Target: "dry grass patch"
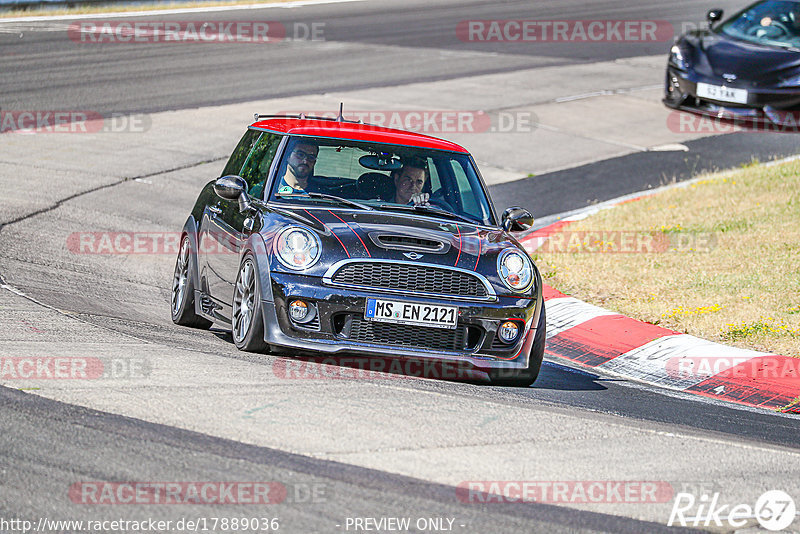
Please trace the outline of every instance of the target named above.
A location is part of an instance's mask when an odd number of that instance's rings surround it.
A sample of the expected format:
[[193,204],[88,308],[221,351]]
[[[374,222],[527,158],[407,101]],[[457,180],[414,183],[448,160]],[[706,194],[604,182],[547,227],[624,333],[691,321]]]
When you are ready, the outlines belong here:
[[566,227],[561,235],[553,236],[559,246],[545,246],[534,254],[546,282],[562,292],[618,312],[654,324],[725,344],[800,357],[800,160],[767,167],[756,164],[731,172],[706,176],[695,183],[610,209]]

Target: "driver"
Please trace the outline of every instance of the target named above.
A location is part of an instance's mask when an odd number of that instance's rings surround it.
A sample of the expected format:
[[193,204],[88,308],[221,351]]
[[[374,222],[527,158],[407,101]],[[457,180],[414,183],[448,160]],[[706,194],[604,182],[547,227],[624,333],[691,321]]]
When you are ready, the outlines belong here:
[[320,148],[312,141],[305,139],[296,140],[290,150],[285,174],[281,179],[278,188],[278,194],[301,194],[307,192],[309,178],[313,175],[314,168]]
[[424,161],[418,159],[406,160],[400,169],[392,172],[395,188],[395,195],[394,202],[400,204],[427,205],[431,194],[421,192],[429,180],[428,173]]

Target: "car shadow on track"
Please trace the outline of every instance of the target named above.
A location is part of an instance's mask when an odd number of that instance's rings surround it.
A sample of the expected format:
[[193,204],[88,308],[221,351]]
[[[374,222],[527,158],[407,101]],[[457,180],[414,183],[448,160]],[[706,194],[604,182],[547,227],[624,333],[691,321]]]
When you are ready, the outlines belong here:
[[[367,356],[355,354],[323,355],[291,351],[269,352],[273,374],[280,379],[343,380],[431,379],[480,385],[491,386],[488,375],[482,370],[466,362],[425,360],[403,357],[381,356]],[[601,391],[609,389],[601,383],[611,380],[592,373],[545,360],[537,380],[530,388],[506,388],[522,390],[529,389],[571,391]],[[233,342],[230,332],[212,331],[215,335],[226,342]],[[251,356],[243,359],[252,360]]]
[[606,378],[596,374],[559,364],[551,361],[545,360],[540,371],[537,381],[533,384],[532,388],[537,389],[544,389],[568,391],[601,391],[609,389],[602,382],[614,381],[614,379]]

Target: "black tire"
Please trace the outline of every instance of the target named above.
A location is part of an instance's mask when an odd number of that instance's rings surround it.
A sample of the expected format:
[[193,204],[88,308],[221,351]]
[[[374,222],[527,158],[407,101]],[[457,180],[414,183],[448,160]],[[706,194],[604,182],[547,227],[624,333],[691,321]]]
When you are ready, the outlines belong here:
[[489,373],[492,385],[512,387],[527,387],[533,384],[537,379],[542,364],[546,339],[546,317],[545,308],[543,303],[541,312],[530,354],[528,367],[524,369],[492,369]]
[[680,88],[673,85],[670,74],[669,69],[668,69],[666,74],[664,94],[664,103],[670,107],[676,108],[682,104],[687,96],[680,91]]
[[[235,345],[240,350],[251,352],[268,352],[268,345],[264,339],[264,321],[260,298],[261,290],[257,267],[252,255],[248,253],[242,261],[237,275],[232,304],[231,330]],[[245,309],[249,310],[249,320],[246,316]]]
[[196,269],[196,259],[191,247],[191,240],[188,235],[183,237],[176,262],[171,295],[171,313],[173,322],[178,325],[204,329],[212,327],[212,322],[196,314],[194,292],[195,288],[194,273]]

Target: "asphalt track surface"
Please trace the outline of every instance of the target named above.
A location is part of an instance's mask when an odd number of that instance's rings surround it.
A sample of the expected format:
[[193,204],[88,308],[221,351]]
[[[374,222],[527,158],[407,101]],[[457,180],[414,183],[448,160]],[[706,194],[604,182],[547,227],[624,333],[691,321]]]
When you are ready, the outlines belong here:
[[[3,75],[0,105],[3,109],[85,109],[102,113],[151,112],[359,88],[404,84],[552,65],[570,65],[646,55],[665,54],[671,42],[535,43],[464,42],[454,32],[459,21],[500,19],[659,20],[671,24],[676,34],[686,25],[699,26],[705,19],[706,3],[686,0],[658,3],[625,0],[584,2],[572,0],[485,2],[478,0],[401,1],[372,0],[281,9],[165,15],[155,14],[141,20],[194,21],[278,21],[292,34],[295,25],[323,24],[323,42],[282,42],[266,45],[205,43],[201,46],[166,43],[143,46],[121,44],[79,44],[67,39],[68,21],[32,24],[18,23],[0,31],[0,71]],[[724,0],[713,5],[731,10],[740,3]]]
[[[664,19],[679,27],[683,21],[700,21],[707,6],[692,2],[669,3],[654,12],[652,2],[613,2],[509,2],[488,5],[483,2],[385,2],[376,0],[269,12],[269,19],[287,23],[325,21],[326,43],[253,49],[245,45],[179,49],[173,46],[83,48],[64,41],[63,31],[24,31],[23,35],[0,33],[1,106],[5,109],[90,109],[102,112],[152,112],[333,90],[396,84],[548,65],[564,65],[663,52],[664,43],[625,45],[609,43],[593,47],[548,44],[522,50],[518,45],[464,44],[453,37],[452,26],[464,19],[569,18]],[[453,488],[375,470],[287,453],[60,403],[0,387],[0,517],[67,516],[76,512],[56,497],[76,480],[216,480],[223,474],[239,480],[285,480],[300,486],[323,482],[334,497],[327,502],[284,504],[279,511],[293,532],[330,532],[332,524],[346,516],[389,516],[408,509],[420,516],[456,515],[474,532],[575,532],[579,531],[656,532],[667,529],[659,524],[548,505],[465,507],[453,503]],[[697,434],[738,444],[800,450],[800,431],[795,419],[705,402],[548,362],[534,387],[521,390],[445,382],[415,381],[412,388],[506,403],[510,409],[524,408],[556,413],[578,412],[598,424],[617,416],[653,431]],[[681,152],[637,154],[548,175],[533,184],[516,182],[493,187],[498,206],[525,193],[536,214],[549,215],[691,176],[700,168],[726,168],[756,156],[761,159],[795,154],[798,144],[790,135],[739,134],[692,141],[691,159]],[[60,258],[23,272],[26,254],[15,247],[4,261],[4,279],[37,299],[99,326],[156,343],[214,352],[221,358],[242,359],[268,366],[272,359],[237,353],[228,335],[176,330],[164,322],[164,302],[142,305],[126,275],[99,264],[93,274],[105,280],[101,287],[69,275],[49,281]],[[47,211],[34,217],[26,216],[0,227],[1,233],[21,232],[30,237],[54,224]],[[264,20],[263,11],[164,16],[172,20]],[[115,194],[113,187],[69,200],[81,214]],[[198,515],[196,507],[148,511],[146,516]],[[159,221],[158,214],[140,210],[154,199],[145,197],[127,216]],[[118,509],[87,509],[87,519],[117,518]],[[140,290],[150,296],[164,293],[161,279]],[[136,305],[127,310],[112,299],[130,296]],[[123,514],[140,518],[139,509]]]
[[[284,481],[287,488],[286,501],[271,508],[261,506],[258,516],[268,515],[277,507],[283,527],[291,532],[326,532],[344,530],[334,527],[334,523],[344,524],[346,517],[395,516],[399,510],[412,510],[420,517],[458,517],[457,531],[468,527],[468,532],[554,532],[559,533],[603,531],[628,533],[684,531],[653,523],[542,504],[527,506],[491,503],[466,507],[454,501],[453,488],[373,470],[253,446],[41,399],[3,388],[0,393],[3,405],[0,428],[12,438],[2,446],[4,484],[28,494],[33,502],[3,500],[0,509],[1,517],[76,517],[75,511],[53,499],[49,502],[41,500],[43,495],[59,495],[73,483],[77,474],[93,480],[208,480],[209,475],[218,477],[223,473],[234,480]],[[230,515],[232,509],[224,506],[198,508],[191,505],[174,505],[162,517],[157,510],[150,517],[166,520]],[[85,519],[97,520],[125,518],[127,514],[117,510],[90,510]],[[49,449],[51,464],[42,469],[41,449]],[[312,502],[307,488],[321,488]],[[104,461],[97,461],[96,451],[103,451]],[[240,507],[235,514],[251,515]]]

